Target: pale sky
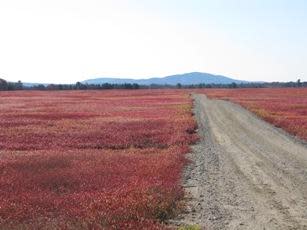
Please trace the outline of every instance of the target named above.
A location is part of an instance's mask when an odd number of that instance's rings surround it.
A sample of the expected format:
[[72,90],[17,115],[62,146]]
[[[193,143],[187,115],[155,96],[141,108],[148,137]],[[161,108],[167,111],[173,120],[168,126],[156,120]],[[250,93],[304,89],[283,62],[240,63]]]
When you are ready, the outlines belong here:
[[0,0],[0,78],[13,81],[52,83],[70,83],[96,77],[126,77],[135,78],[162,77],[166,75],[197,71],[224,75],[245,80],[286,81],[307,80],[307,1],[302,0],[166,0],[11,0]]

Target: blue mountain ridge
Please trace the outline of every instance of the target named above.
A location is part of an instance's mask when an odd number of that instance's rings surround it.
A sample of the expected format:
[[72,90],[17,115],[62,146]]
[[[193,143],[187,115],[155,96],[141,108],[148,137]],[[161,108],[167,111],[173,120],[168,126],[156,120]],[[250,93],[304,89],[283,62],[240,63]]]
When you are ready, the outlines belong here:
[[160,78],[137,79],[121,78],[99,78],[89,79],[82,82],[82,83],[87,84],[102,84],[106,83],[115,84],[121,84],[128,83],[132,84],[135,83],[141,85],[149,85],[153,84],[164,85],[175,85],[179,83],[183,85],[202,84],[225,84],[238,83],[236,84],[245,83],[249,82],[242,80],[238,80],[224,76],[198,72],[192,72],[190,73],[172,75]]

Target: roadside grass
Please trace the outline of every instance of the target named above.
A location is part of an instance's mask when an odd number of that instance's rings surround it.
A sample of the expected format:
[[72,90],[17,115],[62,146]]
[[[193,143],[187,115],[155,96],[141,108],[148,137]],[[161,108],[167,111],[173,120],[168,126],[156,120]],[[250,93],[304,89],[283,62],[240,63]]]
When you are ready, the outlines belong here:
[[198,225],[187,225],[185,226],[179,227],[179,229],[177,230],[202,230],[200,226]]

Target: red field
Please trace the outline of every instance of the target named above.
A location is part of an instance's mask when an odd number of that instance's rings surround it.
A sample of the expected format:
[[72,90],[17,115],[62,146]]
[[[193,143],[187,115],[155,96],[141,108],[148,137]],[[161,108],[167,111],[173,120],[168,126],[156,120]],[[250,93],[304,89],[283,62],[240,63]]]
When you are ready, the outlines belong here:
[[[194,133],[196,125],[191,113],[191,100],[186,90],[139,90],[135,91],[113,90],[110,91],[52,91],[48,92],[30,91],[0,92],[0,229],[42,229],[144,229],[162,229],[164,220],[174,215],[179,208],[179,201],[183,194],[179,181],[185,161],[184,154],[189,151],[189,145],[197,139]],[[240,104],[270,122],[307,141],[307,88],[300,89],[215,89],[195,90],[211,97],[229,100]]]
[[161,222],[174,214],[183,193],[179,183],[181,171],[185,162],[184,153],[188,152],[188,145],[197,140],[194,133],[195,125],[191,112],[191,100],[186,92],[173,90],[158,90],[118,91],[79,91],[43,92],[37,91],[29,92],[0,92],[0,228],[36,229],[45,228],[52,229],[59,228],[98,229],[102,228],[135,229],[145,227],[155,229],[164,228]]
[[262,118],[278,127],[280,127],[292,134],[301,138],[302,139],[307,140],[307,88],[281,88],[277,89],[211,89],[201,90],[208,96],[214,98],[218,98],[232,101],[238,103],[244,107],[255,113]]

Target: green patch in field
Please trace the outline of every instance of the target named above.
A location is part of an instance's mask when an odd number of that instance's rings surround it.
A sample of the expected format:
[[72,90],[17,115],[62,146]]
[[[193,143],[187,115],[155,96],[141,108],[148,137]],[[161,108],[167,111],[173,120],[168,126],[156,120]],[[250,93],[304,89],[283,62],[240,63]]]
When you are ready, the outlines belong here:
[[185,226],[179,227],[179,229],[177,230],[201,230],[201,227],[198,225],[187,225]]

